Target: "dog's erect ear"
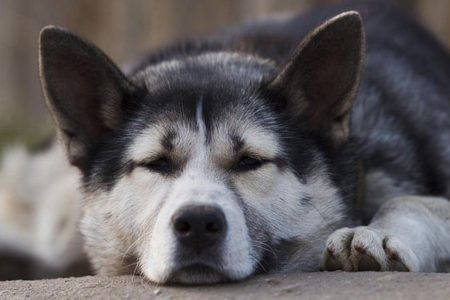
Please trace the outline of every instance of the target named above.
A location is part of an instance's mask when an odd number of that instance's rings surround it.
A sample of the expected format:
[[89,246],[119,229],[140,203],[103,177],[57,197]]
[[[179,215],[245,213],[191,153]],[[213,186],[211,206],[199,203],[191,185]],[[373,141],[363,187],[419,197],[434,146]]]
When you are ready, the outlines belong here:
[[70,162],[81,168],[88,150],[103,134],[114,129],[120,124],[122,117],[122,110],[126,96],[133,88],[131,84],[114,63],[99,49],[87,41],[64,29],[53,26],[48,26],[43,28],[40,34],[39,54],[40,70],[40,76],[48,108],[57,126],[58,132],[66,148]]
[[360,16],[357,12],[349,11],[330,19],[310,33],[296,48],[291,58],[274,80],[270,83],[269,88],[274,89],[284,94],[287,102],[285,105],[290,115],[307,120],[312,129],[328,141],[333,148],[337,148],[347,139],[349,132],[349,113],[357,92],[364,51],[364,34]]

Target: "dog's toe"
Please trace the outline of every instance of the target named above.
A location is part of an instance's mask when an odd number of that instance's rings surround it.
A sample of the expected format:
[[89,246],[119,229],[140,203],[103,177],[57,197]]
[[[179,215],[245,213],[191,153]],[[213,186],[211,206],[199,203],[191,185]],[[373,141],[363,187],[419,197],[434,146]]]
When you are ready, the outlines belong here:
[[351,253],[350,258],[352,262],[354,270],[363,271],[363,270],[384,271],[388,269],[388,264],[386,255],[382,246],[382,240],[379,234],[366,227],[359,227],[355,229],[354,236],[351,245]]
[[415,254],[399,240],[394,237],[385,237],[384,248],[386,254],[389,259],[390,265],[390,269],[394,271],[405,271],[416,272],[419,270],[418,265],[418,260]]
[[330,271],[339,270],[352,271],[352,264],[350,260],[350,247],[354,232],[353,229],[347,228],[343,228],[336,231],[329,237],[327,241],[325,250],[321,262],[321,269]]

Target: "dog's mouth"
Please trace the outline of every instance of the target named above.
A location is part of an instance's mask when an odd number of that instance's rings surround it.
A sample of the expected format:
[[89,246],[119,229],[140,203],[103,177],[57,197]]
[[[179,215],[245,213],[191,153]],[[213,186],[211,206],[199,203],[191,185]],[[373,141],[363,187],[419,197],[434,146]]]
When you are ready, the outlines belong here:
[[220,282],[229,281],[230,279],[224,272],[220,270],[216,267],[201,263],[196,263],[179,268],[170,275],[169,283],[186,284],[192,285],[199,284],[211,284]]

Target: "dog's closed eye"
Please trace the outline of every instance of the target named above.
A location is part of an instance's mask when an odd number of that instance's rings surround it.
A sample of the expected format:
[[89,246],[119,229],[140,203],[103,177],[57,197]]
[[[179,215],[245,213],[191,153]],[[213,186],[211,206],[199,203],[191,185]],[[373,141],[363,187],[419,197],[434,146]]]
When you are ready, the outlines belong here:
[[239,160],[233,165],[232,170],[238,172],[244,172],[258,169],[259,168],[264,164],[268,162],[270,162],[266,159],[260,158],[247,155],[242,155]]
[[139,165],[153,172],[155,172],[163,174],[167,174],[171,173],[174,169],[174,165],[173,161],[169,158],[165,156],[161,156],[151,160],[139,164]]

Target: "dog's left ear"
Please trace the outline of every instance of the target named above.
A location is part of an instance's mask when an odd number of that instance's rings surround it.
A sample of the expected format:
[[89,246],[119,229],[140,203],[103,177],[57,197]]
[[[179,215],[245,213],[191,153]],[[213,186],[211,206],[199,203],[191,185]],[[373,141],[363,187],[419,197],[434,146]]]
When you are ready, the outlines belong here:
[[304,39],[296,48],[291,58],[281,71],[269,85],[269,88],[281,92],[286,100],[285,107],[290,115],[307,121],[312,130],[321,136],[335,149],[339,148],[345,141],[349,134],[349,113],[356,96],[364,52],[364,35],[362,23],[360,16],[357,12],[351,11],[333,17],[317,28]]

